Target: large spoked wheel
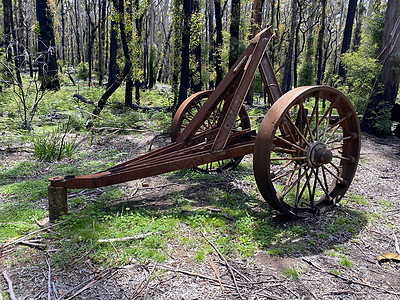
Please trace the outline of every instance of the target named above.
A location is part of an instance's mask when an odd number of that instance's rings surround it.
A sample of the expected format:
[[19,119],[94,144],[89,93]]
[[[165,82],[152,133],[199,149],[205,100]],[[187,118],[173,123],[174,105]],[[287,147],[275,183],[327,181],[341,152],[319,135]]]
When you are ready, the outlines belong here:
[[[194,94],[185,100],[181,105],[174,116],[171,129],[171,137],[172,141],[175,141],[179,135],[183,131],[200,109],[211,94],[213,90],[206,90]],[[237,167],[243,158],[242,156],[215,162],[199,166],[195,168],[196,170],[207,173],[212,172],[220,172],[223,170],[229,170]],[[211,113],[199,129],[198,132],[203,132],[217,127],[220,115],[224,106],[224,101],[221,101]],[[236,120],[232,130],[235,131],[239,131],[250,128],[250,121],[248,116],[246,110],[242,107]]]
[[266,201],[274,208],[292,217],[302,218],[314,214],[322,213],[337,203],[345,194],[354,176],[358,164],[360,148],[360,128],[358,119],[353,107],[347,98],[340,92],[332,87],[324,86],[314,86],[297,88],[285,94],[273,105],[264,118],[256,138],[253,161],[254,173],[258,188]]

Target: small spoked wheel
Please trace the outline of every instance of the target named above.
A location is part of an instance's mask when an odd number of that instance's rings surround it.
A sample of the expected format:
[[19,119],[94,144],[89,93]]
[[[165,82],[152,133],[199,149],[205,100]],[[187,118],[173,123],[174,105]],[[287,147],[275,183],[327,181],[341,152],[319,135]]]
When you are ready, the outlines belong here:
[[[171,137],[172,141],[176,141],[177,138],[191,121],[206,101],[211,94],[213,90],[206,90],[194,94],[185,100],[181,105],[174,116],[171,129]],[[206,173],[215,172],[220,172],[223,170],[230,170],[238,166],[243,158],[243,156],[233,158],[202,165],[195,168],[198,171]],[[220,119],[224,106],[224,101],[220,101],[218,104],[198,130],[199,133],[215,128],[219,125]],[[239,131],[250,128],[250,120],[244,107],[241,108],[232,130],[235,131]]]
[[339,91],[329,86],[314,86],[297,88],[285,94],[273,105],[264,118],[257,135],[254,152],[253,169],[258,188],[266,201],[274,208],[292,217],[301,218],[314,214],[319,214],[329,209],[343,197],[353,179],[359,159],[361,137],[359,123],[355,110],[347,98]]

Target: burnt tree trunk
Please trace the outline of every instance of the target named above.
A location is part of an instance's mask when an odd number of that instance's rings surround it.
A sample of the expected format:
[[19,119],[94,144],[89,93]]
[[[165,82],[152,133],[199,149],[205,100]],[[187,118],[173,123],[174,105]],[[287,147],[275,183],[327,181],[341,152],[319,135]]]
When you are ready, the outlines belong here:
[[320,0],[321,8],[322,11],[320,23],[320,27],[318,32],[317,47],[316,45],[317,55],[317,83],[319,86],[322,82],[323,78],[323,44],[325,31],[327,11],[327,0]]
[[216,85],[218,85],[222,80],[222,59],[221,55],[223,39],[222,34],[222,24],[221,5],[221,1],[219,0],[214,0],[215,10],[216,33],[215,53],[216,75]]
[[297,0],[293,0],[291,5],[292,9],[291,24],[291,29],[290,33],[288,49],[286,57],[285,65],[281,87],[282,92],[285,93],[290,90],[291,86],[292,78],[292,70],[293,54],[295,38],[296,29],[297,7]]
[[385,16],[384,29],[380,45],[380,54],[379,59],[383,66],[375,87],[375,91],[368,104],[361,125],[362,130],[378,135],[383,135],[390,134],[391,130],[390,112],[395,102],[398,92],[400,80],[399,59],[398,53],[400,53],[400,28],[396,25],[400,18],[400,2],[397,0],[388,0],[387,9]]
[[229,69],[232,67],[240,55],[239,39],[240,17],[240,0],[232,0],[231,7],[231,14],[230,33],[230,37],[229,60]]
[[117,39],[117,31],[116,29],[118,25],[114,18],[113,18],[111,22],[110,46],[109,67],[109,72],[108,76],[107,89],[114,83],[117,77],[118,70],[117,61],[118,42]]
[[187,92],[190,86],[190,81],[189,77],[190,73],[189,67],[190,55],[190,22],[192,10],[192,0],[183,0],[183,28],[182,37],[181,60],[181,72],[178,99],[177,107],[179,107],[187,97]]
[[[351,39],[352,35],[354,21],[356,9],[357,7],[357,0],[349,0],[348,6],[348,10],[346,20],[343,36],[343,38],[341,50],[341,54],[343,54],[347,52],[350,48]],[[343,78],[346,76],[344,67],[341,61],[340,60],[339,66],[338,75]]]
[[58,72],[54,31],[53,19],[51,9],[47,0],[36,0],[36,15],[40,30],[38,41],[38,49],[39,57],[37,61],[38,67],[38,73],[41,80],[41,90],[59,90],[60,84],[58,77]]
[[[197,31],[194,33],[198,35],[198,37],[192,37],[197,40],[193,50],[193,54],[195,58],[196,67],[195,68],[190,77],[191,77],[191,87],[193,91],[193,92],[197,92],[201,91],[202,85],[202,73],[201,52],[201,31]],[[193,14],[199,16],[200,18],[200,5],[199,0],[194,0]]]
[[[93,114],[98,115],[104,107],[108,99],[116,90],[121,84],[125,78],[129,73],[131,69],[132,65],[128,43],[128,39],[127,37],[125,25],[124,10],[124,0],[114,0],[114,4],[118,14],[118,19],[120,35],[125,61],[124,67],[122,73],[117,76],[115,81],[109,86],[105,92],[101,97],[98,103],[98,108],[94,109]],[[91,126],[91,124],[88,125]]]

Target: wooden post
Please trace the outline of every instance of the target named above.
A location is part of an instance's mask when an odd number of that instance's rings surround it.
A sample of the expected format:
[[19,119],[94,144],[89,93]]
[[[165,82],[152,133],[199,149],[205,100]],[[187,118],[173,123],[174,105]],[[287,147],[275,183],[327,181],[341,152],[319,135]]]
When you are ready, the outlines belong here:
[[68,210],[67,197],[67,188],[63,187],[54,187],[50,185],[49,184],[48,190],[48,194],[49,216],[49,222],[53,223],[63,214],[67,214]]

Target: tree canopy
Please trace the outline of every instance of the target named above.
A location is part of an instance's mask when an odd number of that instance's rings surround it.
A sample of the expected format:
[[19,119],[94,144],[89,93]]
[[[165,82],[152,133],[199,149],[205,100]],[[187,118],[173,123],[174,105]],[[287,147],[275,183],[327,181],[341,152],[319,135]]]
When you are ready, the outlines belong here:
[[[124,83],[126,106],[140,105],[140,88],[151,88],[156,82],[172,85],[175,96],[174,103],[175,109],[190,94],[203,89],[212,89],[217,85],[252,37],[261,29],[270,24],[277,32],[277,38],[270,45],[269,54],[284,92],[299,85],[326,84],[336,86],[348,95],[360,115],[388,114],[397,96],[398,84],[393,85],[389,94],[382,91],[382,74],[388,74],[398,82],[399,72],[387,70],[393,67],[399,54],[398,1],[356,0],[312,0],[263,0],[257,1],[229,0],[136,0],[131,2],[122,0],[62,0],[55,2],[48,0],[3,0],[0,18],[0,26],[3,68],[7,69],[2,75],[2,85],[16,82],[21,82],[20,72],[39,72],[42,89],[61,89],[57,73],[80,72],[89,85],[104,86],[104,95],[98,100],[98,108],[93,112],[98,115],[111,94]],[[247,99],[252,104],[252,97],[265,93],[258,77]],[[387,101],[383,113],[379,105],[367,105],[382,92]],[[377,134],[388,133],[387,123],[384,130],[371,125],[363,127]],[[384,54],[388,46],[391,53]],[[383,83],[383,87],[386,91],[389,87]]]

